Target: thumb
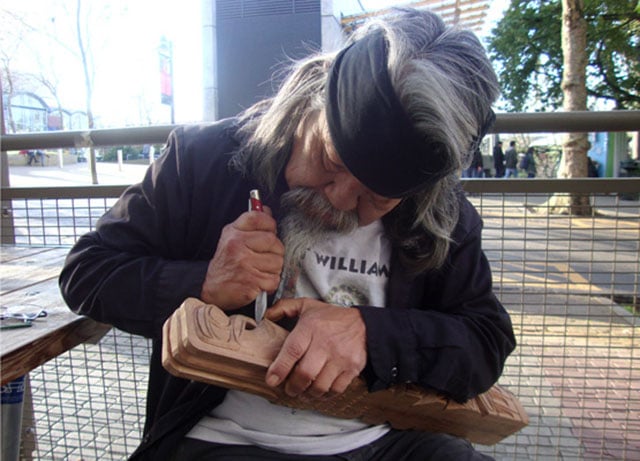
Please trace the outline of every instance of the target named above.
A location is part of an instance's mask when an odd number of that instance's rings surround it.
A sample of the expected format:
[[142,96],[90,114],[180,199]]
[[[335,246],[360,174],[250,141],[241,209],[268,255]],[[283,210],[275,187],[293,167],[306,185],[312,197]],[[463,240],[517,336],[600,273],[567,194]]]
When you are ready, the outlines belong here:
[[291,372],[297,363],[307,351],[311,342],[311,335],[295,329],[295,332],[290,333],[287,337],[282,347],[277,356],[268,369],[266,375],[266,384],[272,387],[277,386],[284,381]]
[[265,312],[265,317],[274,322],[276,322],[286,317],[291,318],[299,317],[303,310],[304,304],[303,298],[288,298],[279,300]]

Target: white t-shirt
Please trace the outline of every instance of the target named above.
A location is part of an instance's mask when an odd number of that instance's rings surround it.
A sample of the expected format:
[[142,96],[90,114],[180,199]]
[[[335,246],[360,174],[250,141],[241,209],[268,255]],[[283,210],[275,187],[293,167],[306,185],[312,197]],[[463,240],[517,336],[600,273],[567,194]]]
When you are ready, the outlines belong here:
[[[273,404],[265,399],[245,392],[230,390],[222,403],[206,416],[188,433],[187,437],[219,443],[253,445],[290,454],[330,455],[348,451],[365,445],[379,438],[390,430],[387,425],[370,426],[358,420],[349,420],[331,417],[313,411],[299,410]],[[386,289],[389,277],[390,244],[384,235],[382,223],[378,221],[347,234],[330,234],[324,240],[307,251],[296,281],[287,285],[294,287],[294,292],[284,293],[285,297],[309,297],[344,306],[363,305],[382,307],[386,306]]]

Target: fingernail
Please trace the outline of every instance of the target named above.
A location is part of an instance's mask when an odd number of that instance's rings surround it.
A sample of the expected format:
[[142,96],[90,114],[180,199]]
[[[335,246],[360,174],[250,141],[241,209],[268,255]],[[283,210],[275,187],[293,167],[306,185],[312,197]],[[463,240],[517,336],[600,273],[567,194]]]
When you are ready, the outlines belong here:
[[267,376],[266,381],[267,385],[271,387],[274,387],[278,385],[280,381],[276,374],[271,374]]

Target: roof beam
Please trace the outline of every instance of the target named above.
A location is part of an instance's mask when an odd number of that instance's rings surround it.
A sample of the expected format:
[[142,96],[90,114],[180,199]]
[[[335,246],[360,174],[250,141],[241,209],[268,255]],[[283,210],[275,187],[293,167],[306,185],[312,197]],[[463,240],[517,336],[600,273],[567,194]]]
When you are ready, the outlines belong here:
[[[427,9],[440,15],[447,24],[456,24],[466,28],[475,29],[481,29],[488,9],[490,0],[423,0],[397,6],[411,7],[419,9]],[[341,24],[344,30],[348,33],[352,31],[368,19],[392,13],[393,8],[383,8],[383,9],[356,14],[342,17]],[[478,15],[471,15],[475,12],[482,12]]]

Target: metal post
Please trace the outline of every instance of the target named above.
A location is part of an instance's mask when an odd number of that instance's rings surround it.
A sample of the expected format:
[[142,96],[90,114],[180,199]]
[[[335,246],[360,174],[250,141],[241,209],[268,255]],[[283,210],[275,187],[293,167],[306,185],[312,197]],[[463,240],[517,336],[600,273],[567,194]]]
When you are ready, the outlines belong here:
[[123,169],[123,151],[122,149],[118,149],[117,152],[117,157],[118,171],[122,171]]
[[20,447],[23,406],[24,395],[25,377],[23,376],[2,386],[1,393],[1,439],[2,443],[1,452],[1,459],[5,461],[18,461],[19,457]]
[[[15,231],[12,210],[11,201],[0,200],[0,242],[4,244],[15,244]],[[3,187],[10,187],[10,180],[7,150],[0,150],[0,185]],[[2,88],[2,79],[0,76],[0,139],[4,138],[6,134],[4,119],[4,104]]]

